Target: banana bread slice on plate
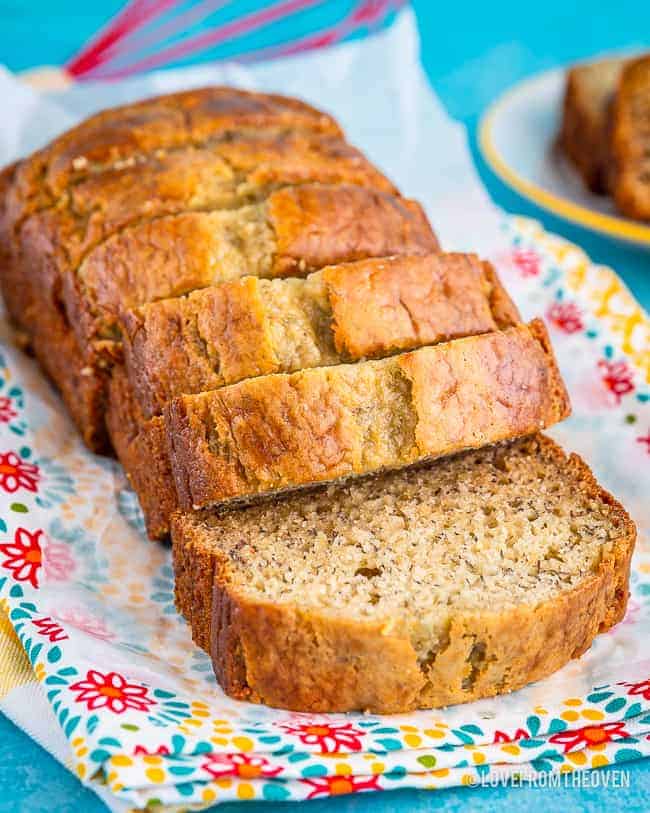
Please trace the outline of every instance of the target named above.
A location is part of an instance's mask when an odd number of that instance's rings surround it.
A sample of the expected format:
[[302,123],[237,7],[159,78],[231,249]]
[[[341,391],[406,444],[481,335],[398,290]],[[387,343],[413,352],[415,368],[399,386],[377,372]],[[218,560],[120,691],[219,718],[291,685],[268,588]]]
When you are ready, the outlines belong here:
[[609,145],[609,126],[611,106],[625,59],[621,58],[612,58],[574,66],[568,71],[560,136],[560,144],[579,172],[588,188],[594,193],[604,193],[608,191],[611,159]]
[[611,140],[614,173],[613,194],[618,208],[629,217],[641,220],[650,220],[650,54],[629,63],[622,72],[613,109]]
[[313,491],[235,512],[175,514],[172,530],[177,606],[190,624],[195,642],[211,655],[218,680],[229,696],[298,711],[364,711],[388,713],[459,703],[508,692],[545,677],[588,649],[594,637],[622,619],[626,608],[630,562],[636,529],[622,507],[598,486],[587,466],[576,455],[566,456],[550,439],[539,436],[460,455],[430,465]]
[[243,500],[322,482],[409,465],[423,460],[532,433],[560,421],[570,413],[569,401],[542,321],[537,319],[530,323],[422,348],[384,359],[303,370],[295,373],[261,376],[201,394],[180,396],[167,404],[164,413],[173,472],[181,509],[205,508],[229,500]]

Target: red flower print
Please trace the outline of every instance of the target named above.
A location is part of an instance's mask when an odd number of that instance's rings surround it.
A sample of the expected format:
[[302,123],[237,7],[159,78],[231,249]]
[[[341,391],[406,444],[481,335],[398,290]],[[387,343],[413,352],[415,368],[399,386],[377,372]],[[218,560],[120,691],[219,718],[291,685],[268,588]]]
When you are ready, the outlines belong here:
[[524,728],[518,728],[513,735],[510,735],[505,732],[497,730],[494,737],[493,744],[502,744],[514,742],[523,739],[531,739],[529,734]]
[[226,777],[237,777],[245,779],[271,778],[277,776],[282,772],[283,768],[279,766],[273,767],[267,759],[261,756],[240,753],[230,754],[211,753],[207,755],[201,767],[215,779]]
[[156,701],[147,697],[148,687],[138,684],[131,684],[121,675],[115,672],[103,674],[95,670],[89,670],[85,679],[69,686],[70,691],[78,692],[76,702],[84,702],[89,710],[94,710],[100,708],[106,708],[119,715],[129,709],[140,711],[149,711],[149,706],[154,705]]
[[154,755],[165,756],[170,754],[170,751],[168,747],[164,745],[160,745],[155,751],[149,750],[144,746],[140,745],[136,745],[133,752],[133,756],[139,756]]
[[12,402],[10,398],[6,396],[0,396],[0,423],[7,423],[18,414],[13,408]]
[[598,363],[599,370],[603,370],[602,381],[605,386],[613,395],[617,404],[620,404],[622,397],[634,391],[635,387],[633,380],[633,372],[629,367],[626,361],[612,362],[602,359]]
[[587,726],[576,730],[559,732],[553,735],[549,738],[549,742],[561,744],[564,746],[564,754],[580,746],[584,746],[588,747],[603,744],[619,738],[624,738],[630,735],[624,730],[625,722],[612,722],[603,724]]
[[629,689],[627,693],[628,696],[641,696],[646,700],[650,700],[650,678],[643,681],[636,683],[625,682],[618,684],[628,688]]
[[337,724],[315,721],[288,723],[279,725],[286,733],[297,737],[303,743],[309,745],[318,745],[321,753],[335,753],[341,751],[345,752],[362,750],[362,744],[360,738],[366,733],[354,727],[352,723],[343,723]]
[[522,277],[533,277],[539,275],[541,268],[540,256],[535,251],[528,249],[516,249],[511,253],[512,261],[519,271]]
[[0,562],[0,566],[11,571],[13,578],[17,581],[28,581],[34,588],[38,588],[38,572],[41,567],[43,557],[41,545],[41,540],[44,536],[43,530],[38,530],[32,533],[24,528],[17,528],[13,543],[0,544],[0,554],[7,556],[5,560]]
[[548,321],[567,334],[571,334],[579,332],[584,329],[584,324],[582,320],[581,312],[575,303],[566,303],[555,302],[548,309],[546,314]]
[[65,640],[69,637],[62,627],[49,616],[32,620],[32,624],[40,630],[37,634],[47,636],[50,642],[55,642]]
[[637,437],[636,441],[641,444],[645,444],[646,448],[646,452],[650,455],[650,428],[646,435]]
[[0,455],[0,487],[9,493],[13,493],[22,488],[32,492],[37,492],[37,484],[40,477],[39,467],[37,465],[24,460],[12,451]]
[[379,775],[375,775],[371,777],[360,777],[336,775],[332,776],[303,779],[299,780],[314,789],[308,794],[307,799],[311,799],[320,796],[332,796],[358,792],[368,790],[382,790],[378,783],[379,781]]

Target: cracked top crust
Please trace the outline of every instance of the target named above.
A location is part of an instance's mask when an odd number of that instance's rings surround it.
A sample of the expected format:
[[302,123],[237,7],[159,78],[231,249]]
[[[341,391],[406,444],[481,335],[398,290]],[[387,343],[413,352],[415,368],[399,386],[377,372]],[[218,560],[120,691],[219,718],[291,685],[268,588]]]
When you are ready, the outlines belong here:
[[271,94],[256,93],[225,87],[209,87],[149,99],[97,113],[62,135],[43,149],[21,162],[16,177],[17,192],[24,201],[29,201],[28,212],[52,204],[69,186],[103,170],[127,166],[156,151],[165,151],[202,143],[210,139],[227,138],[231,133],[263,129],[303,131],[341,138],[343,132],[332,117],[299,100]]
[[372,256],[436,251],[438,243],[421,207],[415,202],[374,189],[351,185],[306,184],[277,190],[261,203],[225,211],[185,213],[152,220],[117,234],[92,252],[75,275],[68,275],[63,285],[68,316],[84,347],[94,340],[119,338],[117,318],[129,309],[247,275],[263,277],[302,276],[325,265]]

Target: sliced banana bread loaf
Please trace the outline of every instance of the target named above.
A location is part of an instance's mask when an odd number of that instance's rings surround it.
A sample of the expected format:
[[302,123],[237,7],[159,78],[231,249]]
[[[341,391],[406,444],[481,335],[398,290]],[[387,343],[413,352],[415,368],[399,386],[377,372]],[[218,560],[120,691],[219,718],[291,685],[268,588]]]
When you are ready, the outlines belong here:
[[621,58],[613,58],[575,66],[568,70],[560,138],[560,144],[580,173],[586,185],[595,193],[608,192],[611,159],[609,145],[609,131],[610,109],[625,60]]
[[492,268],[473,255],[438,254],[366,260],[328,267],[303,279],[264,279],[248,277],[197,291],[187,297],[162,300],[125,314],[123,335],[126,366],[135,396],[147,418],[161,413],[165,403],[175,396],[202,392],[256,376],[335,364],[358,359],[384,356],[403,350],[511,326],[521,320]]
[[586,465],[575,454],[568,457],[543,435],[529,439],[466,453],[430,465],[318,490],[230,513],[175,514],[172,531],[177,605],[190,624],[195,642],[211,654],[217,678],[229,696],[301,712],[363,711],[391,713],[463,702],[510,691],[548,675],[588,649],[595,635],[623,619],[636,529],[622,507],[598,486]]
[[[296,100],[217,88],[163,97],[98,114],[2,173],[0,215],[0,283],[8,310],[71,405],[92,390],[95,406],[106,399],[106,370],[120,354],[116,317],[124,292],[134,295],[123,306],[137,306],[161,296],[174,296],[212,283],[224,277],[251,274],[305,274],[326,264],[371,255],[435,250],[438,244],[418,204],[391,196],[396,188],[359,151],[347,144],[333,119]],[[67,351],[84,360],[84,387],[75,394],[78,376],[66,381],[65,365],[41,357],[46,343],[35,339],[39,321],[58,323],[56,341],[65,341]],[[101,409],[73,409],[82,434],[89,441],[105,434]],[[210,218],[209,210],[239,207],[251,205],[241,216],[230,212]],[[295,187],[312,184],[303,196]],[[77,345],[66,337],[72,329]],[[284,197],[272,192],[286,188]],[[337,193],[331,185],[344,184]],[[91,448],[102,450],[102,440]]]
[[422,460],[531,433],[555,423],[569,414],[569,402],[542,321],[536,320],[527,325],[461,339],[383,359],[259,377],[205,393],[178,397],[167,405],[164,413],[173,470],[180,506],[184,509],[201,508],[230,500],[250,498],[325,481],[409,465]]
[[617,206],[625,214],[635,219],[650,220],[650,54],[627,64],[621,76],[613,108],[611,142],[614,175],[613,192]]

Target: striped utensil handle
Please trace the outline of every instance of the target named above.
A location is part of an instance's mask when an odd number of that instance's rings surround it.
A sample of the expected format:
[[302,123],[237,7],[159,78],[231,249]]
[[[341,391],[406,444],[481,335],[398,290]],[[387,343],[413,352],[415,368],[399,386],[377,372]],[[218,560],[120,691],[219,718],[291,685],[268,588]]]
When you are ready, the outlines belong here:
[[[323,26],[323,13],[332,10],[332,4],[318,0],[278,0],[266,4],[254,11],[219,22],[220,12],[233,4],[227,0],[131,0],[64,65],[63,76],[76,81],[122,78],[183,63],[225,59],[224,46],[229,60],[248,62],[271,59],[336,44],[362,34],[369,34],[385,26],[409,0],[357,0],[343,14],[329,13],[324,15],[332,20]],[[277,22],[299,19],[301,30],[307,29],[307,34],[279,43],[268,36],[270,45],[252,48],[246,45],[245,38],[251,34],[262,34]],[[308,12],[319,7],[320,26],[311,20]]]

